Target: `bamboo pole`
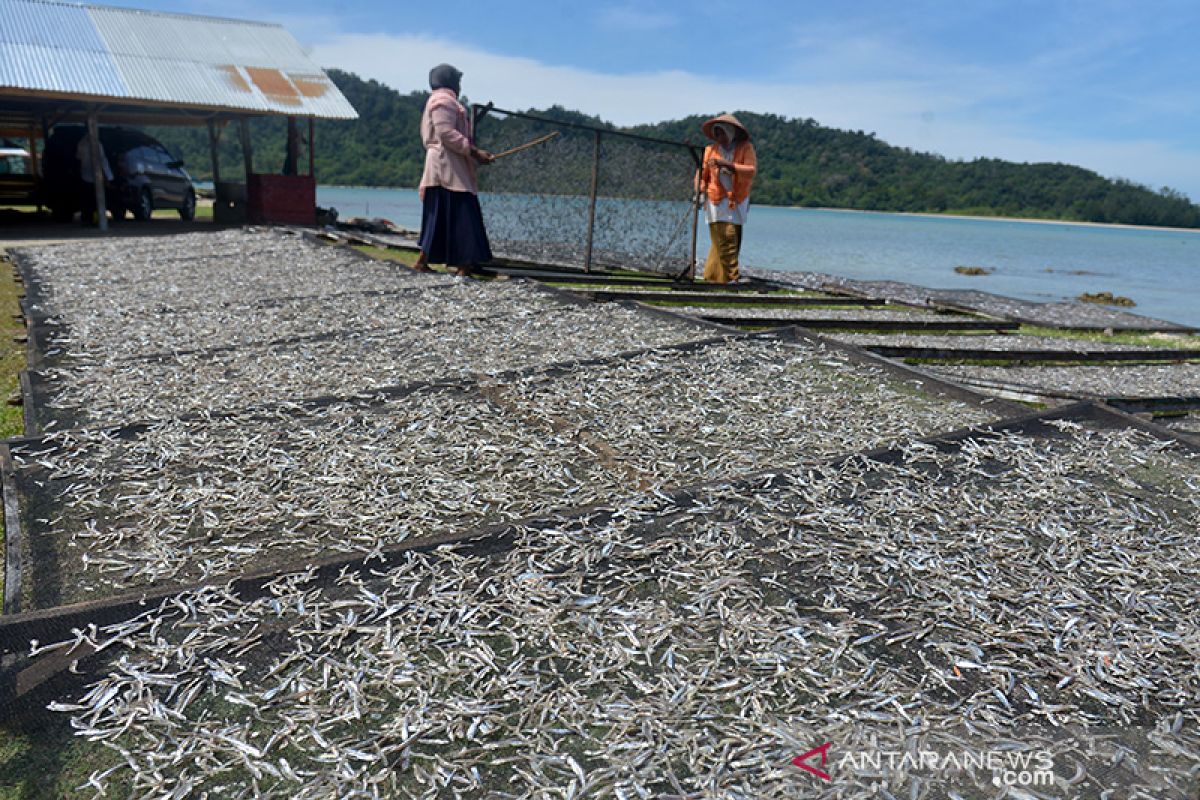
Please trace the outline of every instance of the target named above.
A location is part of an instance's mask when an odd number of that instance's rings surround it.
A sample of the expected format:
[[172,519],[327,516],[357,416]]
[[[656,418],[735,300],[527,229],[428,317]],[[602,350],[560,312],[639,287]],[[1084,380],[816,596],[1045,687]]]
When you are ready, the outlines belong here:
[[546,142],[560,135],[560,131],[554,131],[549,134],[502,152],[493,155],[494,159],[506,157]]

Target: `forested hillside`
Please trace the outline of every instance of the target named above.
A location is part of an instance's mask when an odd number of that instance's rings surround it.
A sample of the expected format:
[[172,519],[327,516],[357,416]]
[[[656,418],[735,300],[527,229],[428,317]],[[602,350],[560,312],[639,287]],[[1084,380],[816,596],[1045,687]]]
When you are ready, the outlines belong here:
[[[958,161],[889,145],[871,134],[830,129],[812,120],[788,119],[777,115],[736,112],[753,134],[761,167],[754,191],[755,203],[888,211],[957,213],[1188,227],[1200,227],[1200,207],[1181,194],[1166,188],[1158,191],[1124,180],[1110,180],[1083,168],[1062,164],[1019,164],[993,159]],[[424,154],[416,132],[426,93],[401,94],[379,83],[331,68],[328,73],[361,116],[353,122],[317,121],[316,171],[323,184],[413,187],[419,182]],[[191,173],[201,179],[211,179],[207,135],[203,129],[158,128],[151,131],[185,160]],[[285,121],[271,119],[251,123],[256,171],[279,171],[283,161]],[[700,116],[629,129],[660,137],[701,143]],[[240,175],[241,154],[234,128],[223,137],[221,162],[232,177]],[[584,116],[553,108],[553,114],[586,121]]]
[[[1018,164],[995,159],[956,161],[889,145],[870,134],[825,128],[813,120],[790,120],[774,115],[743,113],[737,115],[752,133],[761,164],[754,199],[769,204],[889,211],[961,213],[1189,227],[1200,227],[1200,207],[1169,188],[1157,192],[1126,180],[1110,180],[1080,167],[1055,163]],[[634,129],[667,138],[694,136],[703,116]]]

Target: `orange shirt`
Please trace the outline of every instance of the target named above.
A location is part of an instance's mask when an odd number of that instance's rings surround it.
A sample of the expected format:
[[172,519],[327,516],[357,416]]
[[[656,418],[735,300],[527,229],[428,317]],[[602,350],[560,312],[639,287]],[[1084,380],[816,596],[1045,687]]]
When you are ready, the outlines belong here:
[[750,140],[745,140],[735,146],[732,160],[735,165],[732,180],[732,191],[727,192],[719,179],[718,169],[710,165],[710,160],[721,157],[718,146],[714,144],[709,145],[704,152],[700,183],[710,201],[715,204],[728,197],[732,208],[748,198],[757,167],[756,153]]

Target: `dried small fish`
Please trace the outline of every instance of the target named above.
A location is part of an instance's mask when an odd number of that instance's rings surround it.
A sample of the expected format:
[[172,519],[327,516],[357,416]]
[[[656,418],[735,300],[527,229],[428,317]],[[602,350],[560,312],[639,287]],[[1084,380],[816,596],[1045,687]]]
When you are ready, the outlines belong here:
[[[230,574],[279,560],[341,552],[379,555],[390,541],[547,515],[508,531],[495,552],[448,546],[323,579],[314,568],[278,578],[253,598],[219,586],[181,593],[126,624],[78,629],[76,642],[100,649],[89,686],[53,700],[50,712],[66,714],[97,767],[84,790],[142,796],[768,797],[826,790],[827,797],[995,796],[992,771],[938,772],[912,754],[985,751],[1015,760],[1041,751],[1062,762],[1054,778],[1082,797],[1117,786],[1167,798],[1194,781],[1200,755],[1196,654],[1200,464],[1194,455],[1136,431],[1061,420],[1013,433],[980,432],[944,446],[909,441],[915,436],[990,420],[984,409],[927,395],[824,347],[748,337],[702,342],[687,323],[654,323],[634,308],[559,310],[529,325],[463,314],[461,339],[420,330],[411,334],[455,366],[441,385],[411,388],[410,394],[299,402],[295,380],[276,405],[258,405],[249,368],[231,380],[229,416],[180,417],[138,372],[157,362],[64,355],[59,366],[77,376],[124,375],[163,418],[142,430],[66,430],[13,446],[19,476],[45,483],[44,525],[65,534],[64,552],[89,556],[72,579],[91,592]],[[64,256],[43,268],[70,329],[100,288],[83,260]],[[317,342],[268,347],[285,375],[331,366]],[[460,285],[416,289],[412,296],[459,291],[466,302],[519,305],[520,290]],[[369,279],[322,253],[298,262],[306,279]],[[823,741],[831,743],[828,785],[788,764]],[[196,310],[197,292],[133,288],[140,301]],[[523,329],[551,338],[503,352],[499,342]],[[283,277],[270,270],[245,284],[268,299]],[[174,275],[167,244],[144,275]],[[846,755],[897,754],[896,764],[846,763]],[[236,250],[254,239],[241,232],[208,243]],[[891,443],[896,457],[847,456]],[[268,238],[275,257],[293,251]]]

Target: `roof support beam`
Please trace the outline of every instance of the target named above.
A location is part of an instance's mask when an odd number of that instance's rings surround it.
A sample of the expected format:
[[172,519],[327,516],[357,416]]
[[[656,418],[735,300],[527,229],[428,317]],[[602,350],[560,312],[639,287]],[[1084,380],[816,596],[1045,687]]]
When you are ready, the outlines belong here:
[[37,145],[37,130],[35,124],[31,121],[28,127],[27,136],[30,148],[31,166],[34,175],[41,175],[40,162]]
[[250,177],[253,173],[253,158],[252,147],[249,128],[249,120],[246,116],[239,119],[239,129],[242,148],[243,152],[246,180],[248,185]]
[[215,119],[208,119],[207,126],[209,137],[211,162],[212,168],[214,191],[215,193],[217,184],[220,183],[219,152],[219,143],[223,129],[224,123]]
[[286,149],[284,163],[282,171],[282,175],[299,175],[299,132],[296,118],[288,115],[287,120]]
[[100,142],[98,131],[98,110],[93,107],[88,109],[87,118],[87,134],[93,180],[93,189],[95,193],[95,205],[98,221],[98,226],[101,231],[108,231],[107,212],[105,201],[105,183]]

